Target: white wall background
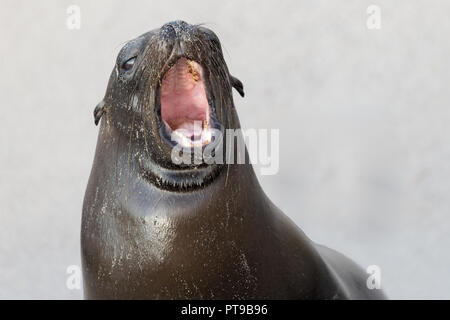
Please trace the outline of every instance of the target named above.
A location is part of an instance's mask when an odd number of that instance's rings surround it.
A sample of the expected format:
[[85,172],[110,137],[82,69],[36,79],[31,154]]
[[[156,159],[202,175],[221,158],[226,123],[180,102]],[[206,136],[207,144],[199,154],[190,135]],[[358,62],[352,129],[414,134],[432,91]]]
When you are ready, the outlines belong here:
[[[450,216],[450,106],[450,22],[450,1],[329,0],[325,1],[109,1],[2,1],[0,15],[0,298],[77,299],[82,297],[82,291],[66,289],[66,266],[80,263],[79,238],[82,201],[93,157],[98,128],[93,125],[92,110],[102,97],[118,51],[125,41],[172,20],[181,19],[191,23],[204,22],[220,36],[230,71],[245,83],[246,98],[235,97],[243,128],[281,128],[280,174],[261,177],[263,187],[275,203],[315,241],[328,245],[346,254],[363,266],[378,264],[382,271],[382,285],[390,298],[450,298]],[[81,30],[66,29],[66,9],[72,3],[81,7]],[[371,3],[381,7],[381,30],[368,30],[366,9]]]

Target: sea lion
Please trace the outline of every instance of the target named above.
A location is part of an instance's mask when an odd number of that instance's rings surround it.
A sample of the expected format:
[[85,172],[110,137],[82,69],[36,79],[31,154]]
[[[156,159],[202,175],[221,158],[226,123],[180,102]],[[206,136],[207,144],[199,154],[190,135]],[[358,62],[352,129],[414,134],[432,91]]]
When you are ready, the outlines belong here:
[[[85,298],[94,299],[376,299],[385,297],[380,290],[369,290],[366,285],[368,275],[352,261],[337,252],[314,243],[282,212],[268,198],[260,186],[250,163],[232,165],[235,156],[218,155],[222,161],[193,163],[174,163],[172,151],[176,145],[208,147],[223,144],[228,139],[225,130],[241,128],[231,94],[233,87],[244,97],[243,83],[230,74],[224,60],[218,36],[203,26],[174,21],[127,42],[118,55],[104,98],[94,110],[95,124],[101,121],[95,157],[84,200],[81,233],[82,262]],[[203,123],[199,130],[195,128],[194,122]],[[178,130],[182,132],[173,139],[173,132]],[[212,130],[219,134],[210,139]],[[191,148],[183,151],[190,156]]]

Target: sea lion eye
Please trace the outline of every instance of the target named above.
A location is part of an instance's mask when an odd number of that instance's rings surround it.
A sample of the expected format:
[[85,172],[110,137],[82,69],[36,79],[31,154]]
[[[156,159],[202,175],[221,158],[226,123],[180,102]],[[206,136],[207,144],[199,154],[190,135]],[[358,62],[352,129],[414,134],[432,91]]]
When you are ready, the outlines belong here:
[[122,68],[126,71],[127,71],[131,70],[136,60],[136,57],[133,57],[129,59],[123,63]]

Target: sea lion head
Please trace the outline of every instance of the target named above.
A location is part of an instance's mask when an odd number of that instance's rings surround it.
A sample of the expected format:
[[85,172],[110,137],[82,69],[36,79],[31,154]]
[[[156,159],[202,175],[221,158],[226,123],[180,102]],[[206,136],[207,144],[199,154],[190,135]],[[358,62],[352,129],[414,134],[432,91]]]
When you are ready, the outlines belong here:
[[195,150],[208,150],[214,156],[218,146],[224,145],[226,129],[239,129],[239,123],[235,110],[232,94],[232,86],[244,97],[242,82],[230,75],[224,59],[219,39],[212,31],[201,25],[191,25],[183,21],[176,21],[165,24],[160,28],[146,33],[126,43],[119,53],[103,100],[94,111],[96,125],[103,115],[102,127],[112,128],[129,143],[128,152],[139,164],[140,174],[160,188],[182,191],[204,186],[218,176],[226,163],[226,156],[220,161],[208,162],[204,158],[188,163],[174,161],[173,147],[182,147],[180,154],[195,159]]

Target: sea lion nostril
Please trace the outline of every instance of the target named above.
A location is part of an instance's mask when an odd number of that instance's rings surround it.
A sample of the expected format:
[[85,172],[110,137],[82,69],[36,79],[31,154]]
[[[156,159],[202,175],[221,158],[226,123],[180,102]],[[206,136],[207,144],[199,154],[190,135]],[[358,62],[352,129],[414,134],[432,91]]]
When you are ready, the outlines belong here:
[[179,37],[182,33],[189,32],[192,27],[189,24],[184,21],[180,20],[178,20],[167,23],[161,27],[161,34],[166,37],[172,38]]
[[180,20],[176,20],[168,23],[165,25],[170,25],[174,27],[176,29],[187,29],[189,26],[189,24],[184,21]]
[[169,23],[164,25],[163,25],[160,30],[160,34],[162,38],[167,39],[175,39],[177,36],[177,32],[174,26]]

